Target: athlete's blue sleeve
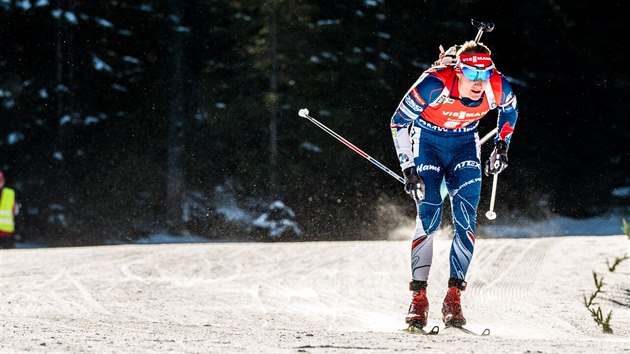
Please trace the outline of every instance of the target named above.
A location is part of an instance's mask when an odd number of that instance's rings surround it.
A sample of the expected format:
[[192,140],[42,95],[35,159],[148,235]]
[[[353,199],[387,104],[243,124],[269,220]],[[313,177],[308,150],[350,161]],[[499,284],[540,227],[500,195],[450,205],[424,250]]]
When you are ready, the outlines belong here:
[[413,165],[413,157],[412,144],[409,129],[414,120],[418,119],[423,111],[432,101],[438,97],[443,88],[443,84],[438,78],[433,75],[424,73],[413,85],[402,99],[391,119],[390,125],[391,131],[401,170],[404,170]]
[[518,117],[518,109],[516,97],[508,80],[502,75],[502,95],[501,100],[498,106],[498,120],[497,125],[498,131],[495,139],[495,143],[499,140],[505,141],[509,146],[512,134],[514,130]]
[[420,116],[420,115],[429,104],[439,96],[444,86],[442,82],[435,76],[430,74],[423,74],[407,93],[400,102],[396,111],[392,118],[391,125],[398,125],[406,127],[412,122]]

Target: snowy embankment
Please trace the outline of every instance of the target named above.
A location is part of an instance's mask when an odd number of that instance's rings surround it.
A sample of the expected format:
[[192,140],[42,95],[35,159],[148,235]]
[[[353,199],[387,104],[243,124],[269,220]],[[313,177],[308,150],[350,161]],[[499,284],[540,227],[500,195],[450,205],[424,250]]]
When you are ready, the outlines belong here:
[[[624,236],[560,237],[509,239],[479,239],[468,279],[470,288],[463,294],[464,311],[473,329],[491,328],[490,337],[478,337],[444,331],[436,336],[420,336],[401,331],[410,297],[407,289],[410,241],[267,243],[225,243],[104,246],[98,247],[0,250],[0,349],[4,352],[116,352],[133,353],[156,352],[249,352],[292,353],[421,351],[425,353],[513,353],[517,352],[572,353],[628,353],[630,346],[630,261],[623,262],[613,273],[609,272],[605,262],[628,253],[628,239]],[[435,242],[434,263],[429,281],[430,317],[434,324],[440,324],[440,304],[446,290],[449,240],[439,237]],[[582,297],[595,291],[592,270],[604,277],[604,294],[600,294],[598,302],[604,312],[613,311],[611,324],[615,334],[603,334],[582,303]]]

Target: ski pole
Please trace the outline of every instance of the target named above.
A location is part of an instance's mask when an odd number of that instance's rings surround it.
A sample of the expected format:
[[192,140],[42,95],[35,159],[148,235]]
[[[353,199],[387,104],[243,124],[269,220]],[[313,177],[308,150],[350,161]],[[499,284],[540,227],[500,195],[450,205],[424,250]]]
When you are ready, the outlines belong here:
[[498,178],[498,174],[494,174],[493,178],[493,182],[491,194],[490,209],[486,212],[485,216],[490,220],[492,220],[496,219],[496,213],[494,212],[494,208]]
[[[495,201],[496,191],[498,180],[498,174],[495,174],[493,178],[493,183],[491,195],[491,202],[489,211],[485,213],[486,217],[490,220],[494,220],[496,218],[496,214],[494,211],[494,205]],[[498,128],[495,128],[487,134],[482,138],[480,140],[480,145],[482,145],[490,139],[497,132]]]
[[326,126],[309,115],[308,109],[304,108],[299,110],[298,115],[309,120],[316,125],[326,132],[363,157],[396,179],[401,183],[404,184],[405,182],[403,178],[397,174],[357,147],[342,137]]
[[488,133],[482,138],[480,140],[480,145],[482,145],[490,139],[494,135],[495,135],[498,129],[498,128],[495,127],[493,130]]
[[[474,27],[478,28],[478,32],[475,38],[475,43],[478,43],[481,37],[484,32],[491,32],[495,27],[494,23],[478,21],[471,19],[471,23]],[[496,219],[496,213],[494,212],[494,208],[498,178],[498,174],[494,174],[491,195],[490,207],[485,216],[490,220]],[[482,145],[488,140],[497,132],[497,127],[489,133],[480,140],[480,145]]]
[[[404,179],[360,149],[342,137],[326,126],[309,115],[309,111],[307,108],[299,109],[298,115],[309,120],[316,125],[326,132],[334,137],[348,147],[381,169],[389,174],[400,182],[404,184]],[[498,128],[494,128],[493,130],[488,133],[482,138],[480,140],[480,145],[482,145],[490,139],[496,132]]]

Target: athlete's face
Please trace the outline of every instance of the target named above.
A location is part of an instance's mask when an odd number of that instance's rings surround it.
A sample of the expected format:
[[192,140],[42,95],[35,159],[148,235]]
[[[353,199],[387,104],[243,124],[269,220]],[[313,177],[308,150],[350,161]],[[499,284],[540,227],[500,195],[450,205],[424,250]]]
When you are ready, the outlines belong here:
[[489,81],[485,81],[479,80],[473,81],[469,79],[464,75],[462,73],[458,73],[457,75],[459,79],[458,89],[461,97],[476,100],[480,99]]

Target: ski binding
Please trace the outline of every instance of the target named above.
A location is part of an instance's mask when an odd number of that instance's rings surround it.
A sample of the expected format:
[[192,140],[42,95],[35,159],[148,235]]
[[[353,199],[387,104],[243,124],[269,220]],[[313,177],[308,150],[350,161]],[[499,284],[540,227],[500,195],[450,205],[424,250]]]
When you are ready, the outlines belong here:
[[417,334],[426,335],[437,335],[439,332],[439,326],[434,326],[429,330],[427,330],[418,326],[419,325],[410,324],[407,330],[408,332]]

